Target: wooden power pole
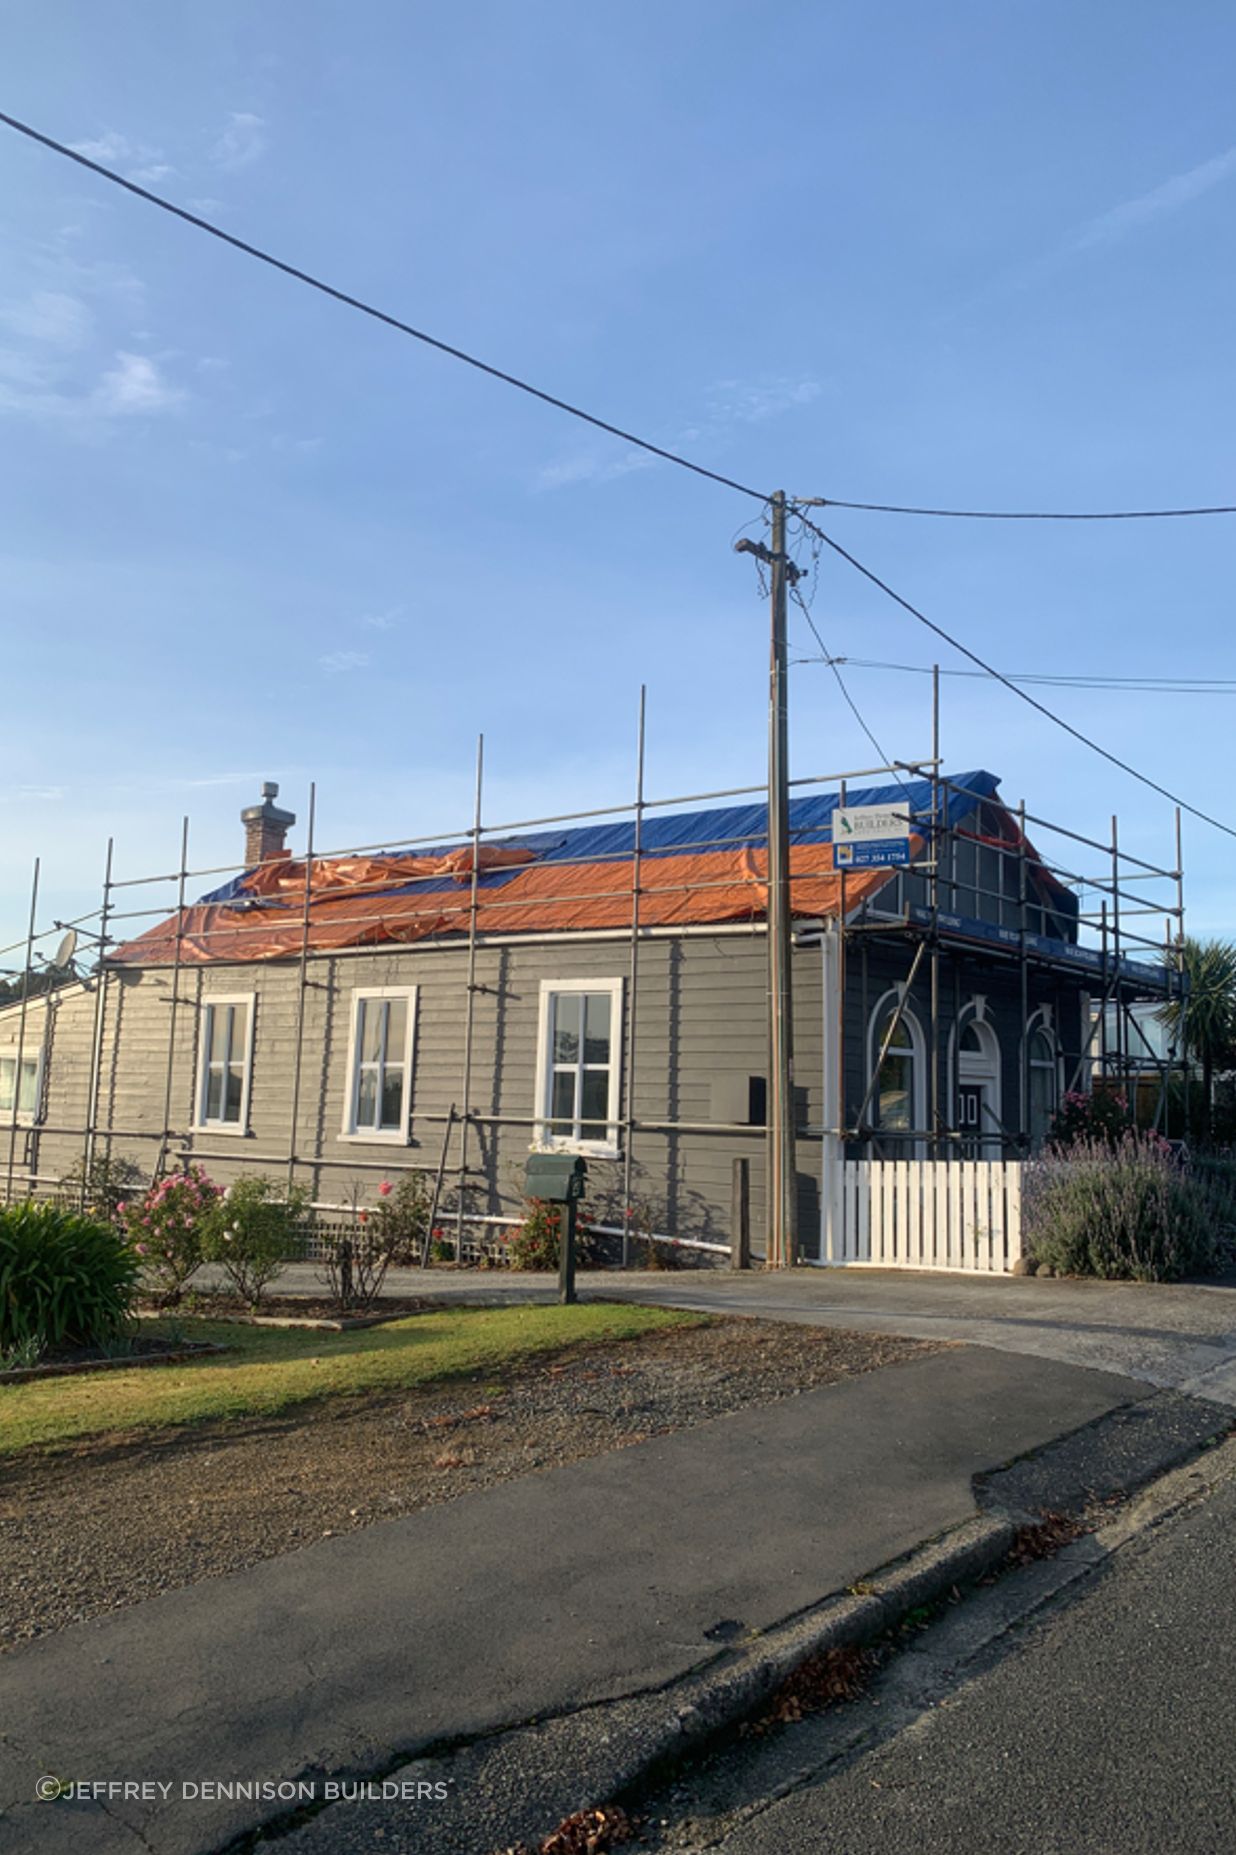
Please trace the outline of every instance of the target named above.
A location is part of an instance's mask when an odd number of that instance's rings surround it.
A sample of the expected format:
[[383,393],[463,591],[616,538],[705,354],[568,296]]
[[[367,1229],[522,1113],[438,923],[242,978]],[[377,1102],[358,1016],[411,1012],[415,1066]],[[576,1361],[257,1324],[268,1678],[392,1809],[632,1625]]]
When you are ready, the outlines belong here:
[[771,546],[749,541],[737,543],[738,551],[753,553],[769,567],[771,615],[768,740],[767,913],[768,969],[768,1066],[766,1149],[766,1261],[769,1268],[791,1265],[797,1260],[797,1186],[794,1097],[788,775],[788,669],[787,624],[788,588],[797,575],[786,554],[786,496],[782,490],[771,497]]

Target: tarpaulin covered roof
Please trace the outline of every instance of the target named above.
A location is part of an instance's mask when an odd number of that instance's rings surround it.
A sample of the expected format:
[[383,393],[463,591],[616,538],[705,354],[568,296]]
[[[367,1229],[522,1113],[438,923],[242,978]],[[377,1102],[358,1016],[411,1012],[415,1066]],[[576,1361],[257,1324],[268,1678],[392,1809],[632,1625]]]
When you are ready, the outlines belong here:
[[[263,863],[112,952],[111,962],[132,965],[272,960],[312,952],[406,943],[467,932],[472,905],[473,849],[468,843],[428,851],[315,858],[310,873],[307,937],[305,863],[288,856]],[[481,934],[542,934],[575,930],[626,928],[631,924],[635,823],[626,821],[530,834],[480,847],[476,882],[477,928]],[[642,820],[639,911],[641,926],[681,927],[761,921],[767,906],[766,807],[758,803],[668,815],[647,812]],[[839,913],[842,879],[833,864],[832,823],[839,797],[823,793],[790,802],[792,912],[811,920]],[[925,778],[847,793],[847,805],[905,805],[924,820],[912,846],[922,848],[934,790]],[[982,771],[956,776],[947,790],[947,825],[957,825],[998,789],[996,776]],[[848,910],[882,887],[893,872],[875,869],[845,872],[845,902]]]

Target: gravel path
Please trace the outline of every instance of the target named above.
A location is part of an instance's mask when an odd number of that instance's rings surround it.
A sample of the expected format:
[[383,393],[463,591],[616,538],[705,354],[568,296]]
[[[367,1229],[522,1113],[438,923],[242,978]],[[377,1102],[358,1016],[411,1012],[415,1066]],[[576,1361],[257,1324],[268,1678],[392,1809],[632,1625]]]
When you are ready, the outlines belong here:
[[336,1533],[356,1529],[531,1472],[570,1462],[939,1349],[915,1340],[741,1319],[577,1349],[496,1374],[379,1399],[347,1400],[274,1418],[91,1441],[50,1454],[30,1450],[0,1471],[0,1648],[178,1587],[230,1573]]

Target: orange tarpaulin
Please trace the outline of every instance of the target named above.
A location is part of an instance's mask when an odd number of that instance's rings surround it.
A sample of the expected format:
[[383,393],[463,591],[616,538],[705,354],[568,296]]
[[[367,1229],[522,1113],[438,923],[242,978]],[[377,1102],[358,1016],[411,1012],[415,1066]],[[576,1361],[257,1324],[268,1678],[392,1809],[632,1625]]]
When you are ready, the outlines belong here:
[[[396,944],[467,933],[471,908],[471,848],[464,847],[442,858],[334,858],[313,866],[307,947],[313,952]],[[111,963],[134,965],[173,963],[195,963],[270,960],[299,955],[304,938],[304,864],[281,859],[246,876],[245,894],[233,901],[195,904],[114,951]],[[530,861],[531,851],[481,849],[480,870],[515,869],[501,885],[477,889],[477,931],[483,934],[540,934],[577,930],[628,929],[632,920],[632,858],[582,863]],[[686,927],[761,921],[767,906],[767,852],[746,848],[731,851],[645,857],[640,866],[640,923],[646,927]],[[835,916],[840,911],[842,878],[833,868],[832,845],[825,843],[790,848],[792,914],[803,919]],[[890,880],[887,868],[845,873],[846,909],[856,906]],[[446,874],[458,878],[457,889],[390,893],[391,886]]]

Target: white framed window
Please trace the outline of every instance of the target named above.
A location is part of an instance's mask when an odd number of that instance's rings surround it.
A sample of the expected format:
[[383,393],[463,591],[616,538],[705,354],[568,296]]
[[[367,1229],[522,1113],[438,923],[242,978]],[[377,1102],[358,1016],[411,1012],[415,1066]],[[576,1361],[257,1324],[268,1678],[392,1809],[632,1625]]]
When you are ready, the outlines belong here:
[[255,1012],[255,994],[208,997],[202,1004],[196,1127],[242,1135],[247,1132],[252,1071]]
[[359,989],[352,993],[352,1016],[342,1138],[406,1143],[408,1136],[417,987]]
[[1060,1055],[1051,1021],[1050,1007],[1044,1007],[1032,1015],[1026,1030],[1026,1082],[1028,1090],[1028,1109],[1026,1127],[1033,1148],[1039,1149],[1047,1139],[1060,1099]]
[[619,1153],[619,1130],[623,1004],[623,980],[619,978],[541,982],[537,1072],[537,1143],[543,1147],[614,1158]]
[[20,1065],[20,1085],[16,1084],[18,1061],[16,1047],[0,1052],[0,1119],[12,1126],[16,1104],[16,1124],[29,1125],[36,1121],[39,1111],[42,1077],[42,1049],[23,1049]]
[[923,1144],[912,1136],[925,1126],[925,1046],[921,1026],[911,1010],[902,1009],[881,1063],[879,1057],[903,992],[898,987],[885,994],[875,1005],[869,1022],[868,1077],[879,1067],[872,1099],[874,1125],[880,1134],[896,1136],[890,1144],[890,1156],[900,1158],[918,1157]]

